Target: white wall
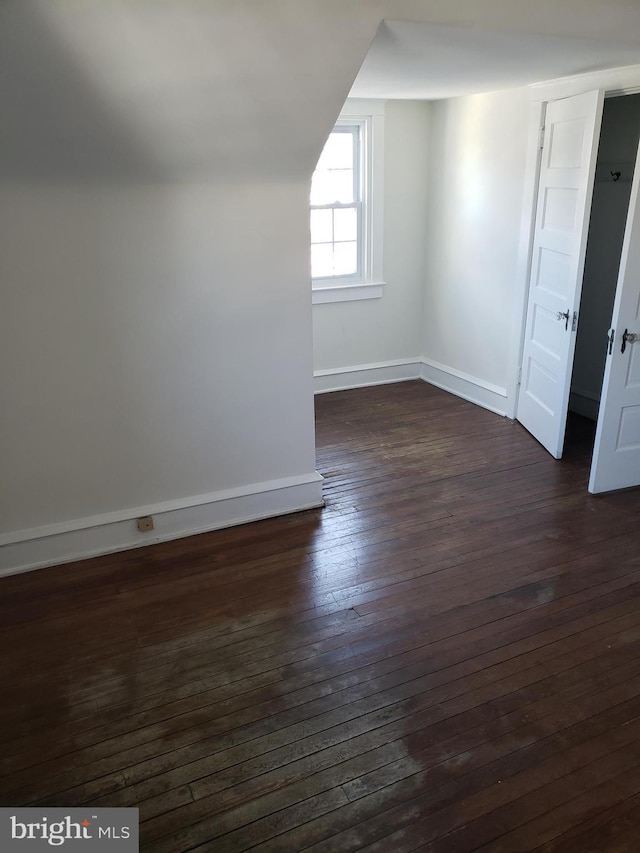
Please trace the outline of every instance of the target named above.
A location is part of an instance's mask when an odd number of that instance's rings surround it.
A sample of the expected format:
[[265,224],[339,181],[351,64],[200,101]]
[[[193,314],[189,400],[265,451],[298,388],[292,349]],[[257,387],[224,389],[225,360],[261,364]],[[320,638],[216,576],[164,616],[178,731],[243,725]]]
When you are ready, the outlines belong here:
[[307,204],[308,185],[280,182],[275,196],[270,185],[43,188],[3,188],[0,207],[2,246],[0,265],[5,292],[0,320],[3,356],[0,366],[3,406],[2,533],[203,494],[314,472],[309,297],[301,274],[307,265],[306,224],[290,212]]
[[381,299],[313,305],[314,369],[323,371],[407,359],[416,359],[420,355],[424,265],[424,239],[426,220],[429,104],[425,102],[401,101],[388,101],[385,106],[384,209],[384,279],[386,283]]
[[[21,531],[54,527],[31,554],[6,544],[0,556],[8,570],[144,541],[130,528],[113,539],[61,541],[93,512],[128,522],[145,501],[183,505],[199,493],[239,495],[268,478],[304,480],[313,476],[312,363],[308,260],[308,178],[378,26],[384,17],[607,38],[637,32],[640,10],[624,0],[570,4],[544,0],[523,7],[508,0],[451,0],[445,10],[437,0],[234,0],[143,3],[138,0],[23,0],[0,5],[0,213],[1,301],[0,544],[21,541]],[[505,382],[504,348],[507,284],[511,274],[523,152],[516,143],[526,126],[520,94],[509,93],[439,105],[432,140],[434,150],[425,350],[431,357],[501,384]],[[482,199],[499,199],[501,215],[482,210]],[[217,525],[215,513],[196,522],[203,527]],[[473,133],[481,147],[472,155],[467,133]],[[266,503],[261,510],[282,511],[287,506]],[[463,186],[473,189],[470,206],[464,201]],[[187,530],[178,526],[163,531],[167,537]],[[287,508],[305,504],[296,492]],[[489,295],[496,297],[497,310],[488,312]],[[372,358],[366,347],[351,358]],[[456,346],[469,333],[471,346]]]
[[[354,23],[354,10],[343,12],[344,30],[318,8],[240,0],[219,4],[36,0],[0,8],[0,99],[4,103],[0,135],[0,388],[0,571],[43,565],[320,503],[320,478],[315,474],[310,286],[308,256],[308,182],[315,162],[380,20],[375,12]],[[157,517],[154,534],[139,535],[133,519],[150,511]]]
[[510,348],[515,331],[512,322],[516,289],[518,250],[522,212],[529,115],[529,94],[524,88],[436,102],[432,105],[428,185],[429,189],[428,225],[426,235],[426,278],[423,333],[423,355],[443,382],[449,372],[494,393],[507,392]]
[[[631,188],[631,183],[640,133],[640,95],[606,99],[604,109],[590,222],[572,378],[571,408],[589,417],[596,418],[601,391],[606,355],[607,331],[610,325]],[[622,172],[619,181],[613,181],[611,171]]]

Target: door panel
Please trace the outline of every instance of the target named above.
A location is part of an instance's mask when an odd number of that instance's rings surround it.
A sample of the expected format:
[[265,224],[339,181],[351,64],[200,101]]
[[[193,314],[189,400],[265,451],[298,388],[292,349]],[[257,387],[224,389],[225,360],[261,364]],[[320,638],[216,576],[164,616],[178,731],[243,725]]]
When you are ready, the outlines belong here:
[[611,351],[606,362],[589,486],[589,491],[596,493],[640,485],[640,341],[623,343],[624,331],[640,334],[640,149],[635,168],[611,327],[615,330]]
[[603,106],[603,92],[594,91],[574,97],[552,102],[547,107],[539,183],[521,382],[517,418],[556,459],[562,456],[575,340],[574,314],[579,304],[598,142]]

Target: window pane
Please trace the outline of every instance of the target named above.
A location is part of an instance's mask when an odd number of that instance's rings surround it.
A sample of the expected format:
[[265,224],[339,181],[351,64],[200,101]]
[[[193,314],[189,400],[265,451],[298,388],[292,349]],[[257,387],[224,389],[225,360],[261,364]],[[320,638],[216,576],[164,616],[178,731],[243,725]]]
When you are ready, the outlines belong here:
[[329,137],[326,143],[318,163],[318,168],[323,169],[353,169],[353,132],[332,132]]
[[311,271],[312,277],[324,277],[333,275],[333,248],[332,244],[317,244],[311,246]]
[[317,170],[313,173],[311,192],[311,205],[318,205],[338,203],[351,203],[355,201],[353,191],[353,170]]
[[355,208],[334,209],[334,234],[333,239],[336,241],[353,241],[357,240],[357,212]]
[[325,170],[317,170],[313,174],[312,179],[310,200],[312,205],[320,205],[329,204],[335,200],[331,198],[332,192],[330,173]]
[[357,242],[349,242],[347,243],[338,243],[334,245],[334,266],[333,274],[337,276],[350,275],[357,273]]
[[332,233],[332,209],[311,210],[311,243],[331,242],[333,238]]
[[362,140],[359,126],[336,129],[330,134],[312,178],[311,189],[311,270],[313,278],[336,278],[355,275],[359,272],[360,246],[360,201],[355,194],[359,185],[358,176],[360,154],[355,150]]
[[353,172],[350,170],[335,170],[330,173],[331,177],[331,192],[333,197],[330,202],[350,203],[354,202],[353,183]]

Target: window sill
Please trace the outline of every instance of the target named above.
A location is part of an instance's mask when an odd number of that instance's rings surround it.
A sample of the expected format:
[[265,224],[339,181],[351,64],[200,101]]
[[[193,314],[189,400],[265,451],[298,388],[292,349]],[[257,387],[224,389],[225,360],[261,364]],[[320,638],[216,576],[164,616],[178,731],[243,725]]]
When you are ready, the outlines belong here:
[[383,293],[383,289],[385,282],[370,282],[368,283],[362,283],[346,285],[312,287],[312,304],[318,304],[362,300],[382,298]]

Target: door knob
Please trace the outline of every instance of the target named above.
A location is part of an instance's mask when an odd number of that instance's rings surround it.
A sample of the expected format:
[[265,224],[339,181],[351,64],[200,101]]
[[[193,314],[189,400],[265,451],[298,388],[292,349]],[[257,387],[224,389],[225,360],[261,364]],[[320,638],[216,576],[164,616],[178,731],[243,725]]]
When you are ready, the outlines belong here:
[[628,343],[634,343],[638,340],[640,336],[636,333],[630,333],[626,328],[622,336],[621,354],[625,352],[627,342]]
[[569,310],[568,308],[566,312],[563,312],[559,311],[558,310],[556,319],[559,321],[563,319],[565,320],[565,330],[569,329],[568,328],[569,316]]

